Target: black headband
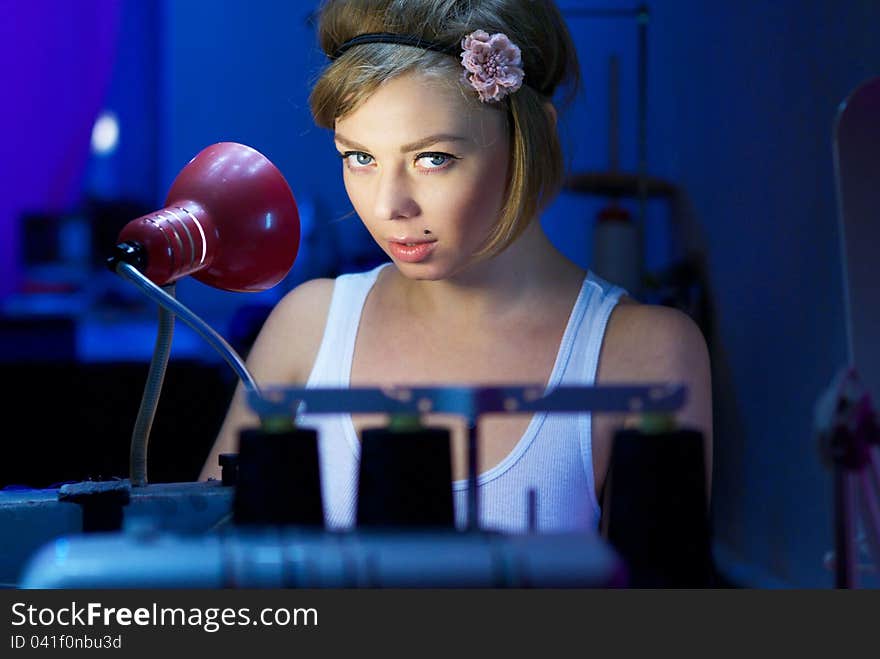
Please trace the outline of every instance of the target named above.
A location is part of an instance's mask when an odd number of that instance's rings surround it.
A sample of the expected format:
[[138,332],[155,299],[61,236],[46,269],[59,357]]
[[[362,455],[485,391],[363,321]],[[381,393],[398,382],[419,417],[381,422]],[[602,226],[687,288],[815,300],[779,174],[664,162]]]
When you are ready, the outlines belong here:
[[447,54],[454,55],[460,51],[460,45],[448,46],[427,40],[417,36],[382,32],[383,33],[367,33],[359,35],[341,44],[333,54],[329,56],[331,60],[336,60],[353,46],[370,43],[384,43],[406,45]]
[[[330,61],[335,61],[351,48],[358,45],[373,43],[385,43],[411,46],[455,56],[460,55],[462,49],[460,42],[450,46],[427,40],[415,35],[381,32],[377,33],[364,33],[342,43],[329,57]],[[554,89],[539,89],[538,92],[546,96],[552,96]]]

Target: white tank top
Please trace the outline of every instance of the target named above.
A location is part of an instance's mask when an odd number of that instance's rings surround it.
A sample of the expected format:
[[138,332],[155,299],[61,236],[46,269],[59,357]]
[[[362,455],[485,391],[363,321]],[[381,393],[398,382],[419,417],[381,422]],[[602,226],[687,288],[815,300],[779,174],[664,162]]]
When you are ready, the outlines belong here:
[[[590,413],[536,413],[512,451],[497,465],[478,475],[480,527],[514,534],[528,530],[529,489],[536,493],[536,524],[538,532],[597,530],[600,510],[595,491],[592,458]],[[592,385],[595,380],[600,348],[609,316],[624,291],[589,272],[584,280],[568,321],[547,386]],[[302,426],[317,428],[326,526],[331,529],[350,529],[355,523],[360,444],[350,414],[303,414],[296,419]],[[385,263],[368,272],[342,275],[336,279],[323,338],[306,387],[348,388],[357,332],[364,303],[381,269],[392,264]],[[467,480],[455,480],[452,484],[457,528],[464,528],[467,514]]]

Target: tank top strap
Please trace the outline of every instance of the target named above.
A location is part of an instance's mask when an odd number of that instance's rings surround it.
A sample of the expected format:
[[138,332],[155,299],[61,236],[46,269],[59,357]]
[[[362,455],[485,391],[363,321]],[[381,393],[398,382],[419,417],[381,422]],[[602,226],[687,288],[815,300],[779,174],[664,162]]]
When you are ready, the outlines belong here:
[[351,368],[357,333],[363,308],[365,301],[381,270],[391,263],[384,263],[369,271],[340,275],[335,281],[322,341],[307,383],[306,387],[324,387],[343,388],[349,385]]
[[610,315],[622,296],[627,294],[626,290],[605,280],[589,270],[585,280],[582,293],[578,298],[576,311],[580,317],[572,342],[571,353],[563,378],[563,383],[569,385],[593,385],[596,378],[601,347]]

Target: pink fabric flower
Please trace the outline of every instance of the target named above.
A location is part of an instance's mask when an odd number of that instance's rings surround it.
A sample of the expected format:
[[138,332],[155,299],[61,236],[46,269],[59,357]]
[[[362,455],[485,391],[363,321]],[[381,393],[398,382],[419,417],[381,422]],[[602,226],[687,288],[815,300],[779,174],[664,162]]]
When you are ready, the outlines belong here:
[[503,33],[489,34],[483,30],[476,30],[461,40],[462,50],[461,59],[464,69],[463,80],[477,91],[482,102],[498,101],[521,87],[524,76],[520,49]]

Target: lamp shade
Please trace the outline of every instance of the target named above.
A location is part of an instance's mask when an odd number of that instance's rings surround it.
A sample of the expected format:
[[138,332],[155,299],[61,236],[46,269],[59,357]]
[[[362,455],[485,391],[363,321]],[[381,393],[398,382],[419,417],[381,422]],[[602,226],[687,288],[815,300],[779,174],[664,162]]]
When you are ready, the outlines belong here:
[[280,171],[264,156],[253,148],[235,142],[220,142],[205,148],[184,167],[173,182],[162,209],[130,221],[119,234],[120,243],[138,250],[140,270],[156,285],[165,285],[188,275],[212,287],[239,292],[255,292],[270,289],[285,277],[295,261],[300,239],[300,224],[297,206],[291,190]]

